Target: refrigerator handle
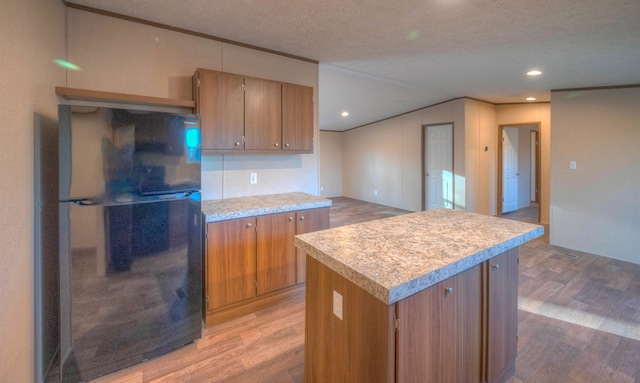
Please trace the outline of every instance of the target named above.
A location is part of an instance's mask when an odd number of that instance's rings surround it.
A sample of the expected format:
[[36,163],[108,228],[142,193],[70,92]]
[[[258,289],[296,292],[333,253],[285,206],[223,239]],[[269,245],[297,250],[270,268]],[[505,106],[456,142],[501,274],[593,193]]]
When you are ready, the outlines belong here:
[[59,202],[68,202],[73,203],[79,206],[90,206],[99,204],[99,203],[89,198],[82,198],[80,199],[74,199],[62,200]]

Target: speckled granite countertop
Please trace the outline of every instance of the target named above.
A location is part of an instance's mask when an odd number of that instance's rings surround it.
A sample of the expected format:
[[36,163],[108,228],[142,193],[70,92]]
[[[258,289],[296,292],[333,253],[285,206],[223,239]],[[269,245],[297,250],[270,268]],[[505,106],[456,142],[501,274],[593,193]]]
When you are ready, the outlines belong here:
[[212,222],[263,215],[331,206],[332,202],[331,200],[300,192],[287,193],[234,198],[202,201],[201,209],[206,216],[206,222]]
[[438,209],[371,221],[296,236],[295,245],[303,249],[311,256],[389,305],[405,298],[530,240],[542,235],[545,230],[542,226],[456,210]]

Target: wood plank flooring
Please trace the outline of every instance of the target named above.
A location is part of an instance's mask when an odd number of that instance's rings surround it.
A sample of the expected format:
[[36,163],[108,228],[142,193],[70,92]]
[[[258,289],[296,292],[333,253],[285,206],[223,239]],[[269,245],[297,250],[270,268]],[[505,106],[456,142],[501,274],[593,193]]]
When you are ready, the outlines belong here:
[[[521,246],[519,272],[519,336],[516,372],[510,383],[640,382],[640,266],[611,259],[549,245],[546,236]],[[301,288],[300,293],[287,302],[205,330],[201,341],[172,353],[100,379],[95,382],[165,382],[303,382],[304,316],[304,295]],[[401,210],[340,197],[335,199],[331,212],[331,225],[337,226],[406,213]]]

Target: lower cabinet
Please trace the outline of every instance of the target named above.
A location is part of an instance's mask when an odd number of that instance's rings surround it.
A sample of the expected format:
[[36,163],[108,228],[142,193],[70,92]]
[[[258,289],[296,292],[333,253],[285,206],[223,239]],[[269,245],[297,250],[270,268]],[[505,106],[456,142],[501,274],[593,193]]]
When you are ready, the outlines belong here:
[[481,289],[481,264],[458,275],[454,276],[423,291],[398,302],[396,310],[398,319],[397,344],[397,382],[479,382],[481,374],[481,340],[482,336]]
[[208,223],[207,226],[205,263],[206,267],[205,286],[205,321],[207,326],[223,322],[263,308],[293,293],[296,285],[304,282],[304,272],[300,272],[300,264],[304,265],[304,254],[297,253],[294,244],[294,235],[329,228],[329,207],[325,208],[313,209]]
[[518,289],[518,258],[517,249],[512,249],[493,258],[484,264],[487,281],[487,345],[485,381],[492,383],[505,381],[515,373],[515,362],[517,354],[517,311]]
[[206,263],[205,295],[207,312],[251,298],[255,297],[256,267],[255,245],[256,243],[255,218],[246,218],[207,224]]
[[[333,381],[410,382],[477,382],[504,383],[514,374],[517,346],[517,249],[513,249],[391,305],[384,303],[314,259],[308,259],[306,299],[305,382]],[[333,302],[335,293],[340,293],[344,312],[341,318],[335,316]]]
[[[330,228],[329,207],[325,208],[313,209],[296,212],[296,235],[303,234]],[[296,249],[296,283],[304,283],[306,280],[306,255],[304,250]]]
[[293,238],[295,234],[295,212],[261,216],[257,217],[257,245],[256,249],[257,269],[257,295],[261,295],[294,285],[296,281],[296,256]]

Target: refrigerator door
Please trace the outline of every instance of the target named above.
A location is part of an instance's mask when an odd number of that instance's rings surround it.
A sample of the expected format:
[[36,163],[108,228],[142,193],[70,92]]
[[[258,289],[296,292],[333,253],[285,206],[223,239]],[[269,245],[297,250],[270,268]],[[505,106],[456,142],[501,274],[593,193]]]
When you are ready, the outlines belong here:
[[201,333],[201,291],[202,257],[200,191],[200,136],[198,116],[94,107],[59,105],[59,148],[60,334],[61,373],[63,382],[86,381],[167,352],[199,338]]
[[[81,217],[87,227],[93,219],[92,229],[81,234],[92,238],[76,238],[71,232],[69,241],[72,245],[63,256],[68,267],[70,300],[69,331],[70,348],[63,355],[62,382],[87,381],[173,350],[201,337],[202,266],[200,193],[193,193],[187,198],[138,204],[90,205],[60,204],[67,207],[70,227],[77,225],[73,218]],[[98,246],[81,246],[83,241]]]
[[87,204],[100,204],[104,205],[124,203],[147,202],[152,195],[200,190],[200,132],[198,115],[138,111],[95,107],[59,105],[60,132],[60,201],[83,201]]

